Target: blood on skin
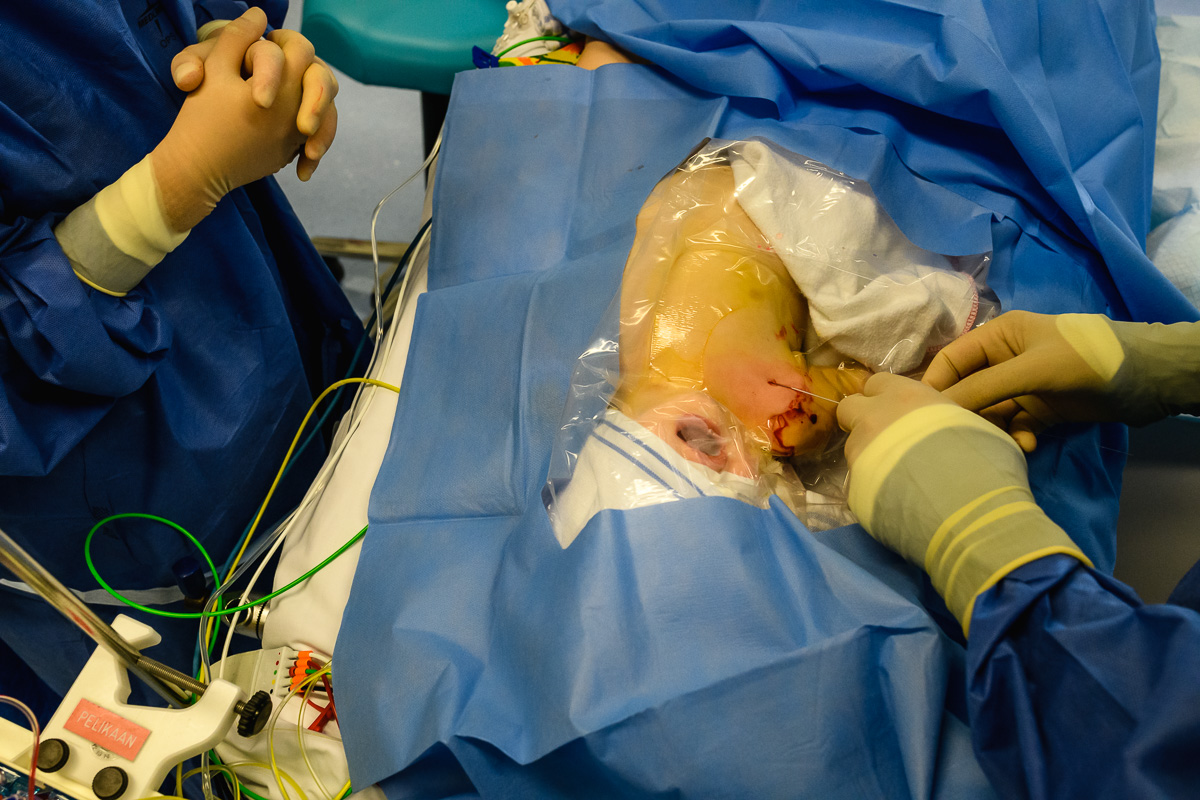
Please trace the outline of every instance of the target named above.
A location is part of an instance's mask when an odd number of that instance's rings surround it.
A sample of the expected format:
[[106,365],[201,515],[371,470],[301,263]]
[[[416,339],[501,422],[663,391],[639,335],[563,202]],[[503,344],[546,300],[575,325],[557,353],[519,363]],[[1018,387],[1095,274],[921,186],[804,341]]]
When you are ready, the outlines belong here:
[[803,407],[806,400],[812,402],[808,397],[798,393],[789,408],[782,413],[773,415],[768,419],[768,428],[773,444],[772,450],[777,455],[791,458],[795,453],[795,445],[785,445],[782,440],[783,433],[793,424],[802,424],[806,415],[810,423],[815,423],[817,419],[816,415],[806,412]]

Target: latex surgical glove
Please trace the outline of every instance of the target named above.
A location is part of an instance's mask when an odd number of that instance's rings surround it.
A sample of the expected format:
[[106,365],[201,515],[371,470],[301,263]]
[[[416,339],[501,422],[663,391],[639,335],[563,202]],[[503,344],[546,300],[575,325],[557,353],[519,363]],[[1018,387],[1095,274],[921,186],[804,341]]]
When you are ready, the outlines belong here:
[[252,99],[252,87],[242,78],[241,67],[245,53],[265,30],[266,16],[254,8],[224,28],[206,62],[205,79],[200,88],[188,95],[172,127],[150,156],[167,220],[175,231],[188,230],[206,216],[224,195],[235,188],[278,171],[296,157],[306,138],[294,126],[301,95],[301,78],[308,62],[286,54],[279,94],[269,109],[260,108]]
[[922,380],[969,410],[977,411],[1010,433],[1025,452],[1033,452],[1039,432],[1059,422],[1118,421],[1140,425],[1177,413],[1200,411],[1200,325],[1191,323],[1168,325],[1114,321],[1099,315],[1070,314],[1053,316],[1013,310],[954,341],[937,354]]
[[1091,563],[1065,533],[1037,506],[1029,489],[1025,456],[1010,437],[977,415],[953,403],[937,391],[914,380],[882,372],[869,378],[862,394],[843,398],[838,409],[838,423],[850,433],[845,450],[850,467],[848,505],[871,536],[925,570],[968,636],[973,607],[977,597],[1018,567],[1044,556],[1059,553],[1071,555],[1090,567]]
[[[283,79],[283,69],[288,53],[301,60],[307,58],[309,65],[303,72],[301,101],[296,120],[297,129],[308,137],[297,164],[297,175],[303,182],[309,179],[332,144],[337,129],[337,111],[334,101],[340,87],[333,70],[312,52],[311,43],[299,32],[277,28],[249,46],[245,54],[242,67],[243,73],[251,87],[251,97],[260,108],[268,109],[273,105]],[[210,23],[201,29],[201,41],[182,50],[172,61],[172,75],[177,87],[188,93],[196,89],[203,83],[205,62],[213,50],[227,23]]]

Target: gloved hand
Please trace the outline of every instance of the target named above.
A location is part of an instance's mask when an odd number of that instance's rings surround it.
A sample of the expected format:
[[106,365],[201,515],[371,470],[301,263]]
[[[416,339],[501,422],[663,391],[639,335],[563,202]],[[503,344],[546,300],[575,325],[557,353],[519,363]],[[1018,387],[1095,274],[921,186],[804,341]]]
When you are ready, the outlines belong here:
[[243,79],[241,71],[247,51],[265,32],[267,20],[261,9],[253,8],[224,27],[205,63],[204,79],[199,89],[189,94],[169,132],[151,154],[154,174],[161,196],[165,218],[174,231],[187,231],[202,219],[228,191],[274,173],[289,163],[305,144],[306,136],[295,126],[302,93],[302,79],[311,62],[312,48],[296,42],[283,49],[284,59],[278,93],[270,107],[264,109],[253,100],[253,87]]
[[[307,58],[309,64],[303,73],[300,109],[296,119],[297,129],[308,137],[297,164],[297,175],[303,182],[308,180],[331,145],[336,133],[338,113],[333,101],[339,90],[337,78],[327,64],[312,52],[312,46],[304,36],[296,31],[277,29],[251,44],[244,56],[242,68],[251,89],[252,99],[261,108],[269,110],[278,94],[288,53],[301,61]],[[202,41],[184,48],[171,62],[172,75],[177,87],[186,92],[195,91],[204,81],[204,66],[227,24],[213,22],[202,28]]]
[[956,405],[935,390],[914,380],[881,372],[868,379],[862,394],[843,398],[838,409],[838,423],[850,433],[845,450],[850,469],[848,504],[864,528],[878,541],[924,569],[968,636],[975,599],[1013,570],[1032,560],[1060,552],[1092,565],[1068,536],[1035,503],[1028,484],[1026,458],[1011,438],[975,414]]
[[1117,322],[1099,315],[1071,314],[1052,316],[1013,310],[956,340],[937,354],[922,380],[968,410],[977,411],[1010,433],[1025,452],[1033,452],[1038,432],[1059,422],[1117,421],[1141,425],[1172,414],[1200,410],[1200,324],[1182,323],[1171,325]]

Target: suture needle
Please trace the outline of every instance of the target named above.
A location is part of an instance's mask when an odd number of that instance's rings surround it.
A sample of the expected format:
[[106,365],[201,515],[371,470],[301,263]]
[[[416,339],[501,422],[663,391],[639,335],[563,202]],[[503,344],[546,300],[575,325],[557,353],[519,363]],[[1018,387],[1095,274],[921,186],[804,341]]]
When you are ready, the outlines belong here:
[[779,383],[771,379],[768,383],[781,388],[786,388],[830,403],[837,406],[841,401],[825,397],[803,389]]

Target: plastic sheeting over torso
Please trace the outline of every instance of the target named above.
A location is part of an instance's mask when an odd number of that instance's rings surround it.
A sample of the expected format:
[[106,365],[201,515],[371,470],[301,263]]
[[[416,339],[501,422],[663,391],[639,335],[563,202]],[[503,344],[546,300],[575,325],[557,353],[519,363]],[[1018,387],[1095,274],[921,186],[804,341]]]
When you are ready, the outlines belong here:
[[[615,40],[667,68],[507,69],[460,75],[451,104],[436,191],[429,294],[422,299],[392,440],[372,498],[371,523],[338,643],[339,705],[355,785],[383,780],[398,791],[424,752],[430,770],[450,751],[484,796],[635,796],[676,790],[684,796],[974,797],[987,794],[961,722],[961,649],[941,631],[919,575],[852,527],[810,535],[779,504],[764,510],[716,497],[597,516],[567,551],[558,549],[539,497],[573,365],[616,295],[637,212],[654,184],[705,137],[763,136],[868,182],[907,236],[922,247],[951,255],[995,251],[989,282],[1006,308],[1106,312],[1175,320],[1194,312],[1139,253],[1148,197],[1155,60],[1149,13],[1123,4],[1124,28],[1109,30],[1106,6],[1058,2],[989,20],[981,4],[963,4],[955,21],[906,5],[863,1],[829,14],[813,8],[813,27],[654,20],[676,4],[591,3],[555,3],[568,23]],[[1065,429],[1030,460],[1037,499],[1099,565],[1111,569],[1123,431],[1106,427]],[[1058,38],[1077,37],[1075,83],[1064,72]],[[689,18],[728,16],[727,3],[689,3]],[[1071,23],[1065,31],[1030,29],[1039,15]],[[763,3],[755,11],[769,17],[783,6]]]

